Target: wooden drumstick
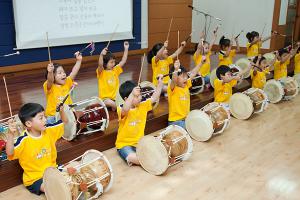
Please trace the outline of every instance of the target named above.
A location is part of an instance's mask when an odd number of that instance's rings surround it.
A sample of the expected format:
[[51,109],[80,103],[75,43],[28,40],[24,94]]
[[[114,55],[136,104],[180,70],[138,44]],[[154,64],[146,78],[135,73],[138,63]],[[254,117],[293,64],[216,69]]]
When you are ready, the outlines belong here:
[[119,25],[118,23],[115,28],[113,33],[112,33],[109,41],[106,47],[108,49],[109,46],[116,32]]
[[237,39],[241,34],[242,32],[243,34],[244,30],[240,30],[242,31],[234,38]]
[[66,95],[62,101],[56,108],[56,112],[59,112],[60,111],[60,107],[63,105],[64,105],[65,102],[70,95],[74,88],[75,88],[76,84],[73,84],[70,90],[67,95]]
[[[176,73],[180,73],[181,71],[181,69],[176,70],[178,71],[171,72],[167,74],[163,75],[162,79],[163,78],[164,78],[171,75]],[[157,80],[159,80],[159,76],[155,78],[157,78]]]
[[264,33],[266,25],[266,23],[264,23],[264,26],[260,35],[260,37],[262,37]]
[[[179,46],[180,40],[179,42],[180,38],[180,37],[179,33],[180,35],[179,31],[179,29],[177,33],[179,34],[177,34],[178,38],[177,37],[178,41],[177,39],[178,44],[177,45],[177,49],[179,49],[180,44]],[[177,50],[177,56],[176,54],[177,57],[177,61],[178,59],[179,54]]]
[[138,85],[140,85],[141,78],[142,72],[143,67],[145,59],[145,53],[144,53],[141,65],[140,70],[139,78],[138,81]]
[[10,114],[11,118],[12,116],[12,111],[9,97],[7,86],[5,76],[3,76],[3,79],[5,87],[7,98],[9,108]]
[[51,56],[49,43],[48,32],[46,32],[47,45],[48,49],[48,54],[50,65],[52,63]]
[[168,32],[166,41],[168,41],[170,32],[171,31],[172,21],[173,23],[173,18],[172,16],[170,23]]

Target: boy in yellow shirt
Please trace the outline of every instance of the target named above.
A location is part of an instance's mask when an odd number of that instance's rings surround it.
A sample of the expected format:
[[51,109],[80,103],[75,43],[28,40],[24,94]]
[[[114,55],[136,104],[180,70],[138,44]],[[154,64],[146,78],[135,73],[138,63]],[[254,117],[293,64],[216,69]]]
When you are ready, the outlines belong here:
[[[55,119],[56,111],[56,107],[63,99],[69,92],[71,88],[74,83],[74,79],[75,79],[81,66],[82,59],[82,55],[78,52],[75,53],[76,59],[76,63],[72,69],[72,70],[69,76],[66,76],[66,73],[62,65],[54,63],[48,64],[47,69],[46,76],[46,80],[43,85],[44,92],[46,96],[46,109],[45,114],[47,118],[47,124],[51,124],[56,122],[56,117]],[[70,96],[66,100],[65,104],[67,105],[72,104],[72,100]]]
[[248,32],[246,35],[247,40],[248,38],[248,42],[246,46],[247,50],[247,56],[248,58],[252,58],[259,55],[259,52],[262,45],[262,43],[266,42],[267,40],[272,39],[270,38],[278,32],[272,32],[272,35],[264,38],[260,37],[258,32],[254,31],[251,32]]
[[283,78],[287,77],[287,67],[290,63],[290,59],[296,54],[296,49],[291,49],[293,50],[289,51],[285,48],[278,50],[278,54],[277,59],[274,65],[274,78],[275,80],[279,80]]
[[[148,53],[147,58],[149,65],[151,62],[153,73],[152,77],[153,75],[152,81],[155,86],[158,84],[157,78],[159,74],[166,75],[169,73],[169,65],[173,63],[173,59],[177,57],[183,50],[186,45],[186,41],[181,42],[181,46],[172,54],[169,57],[167,48],[168,46],[168,41],[165,41],[164,44],[160,43],[154,45],[151,51]],[[163,92],[167,92],[167,87],[169,80],[170,80],[168,76],[167,76],[163,78],[164,87],[163,85]]]
[[18,137],[16,142],[14,144],[14,134],[16,131],[16,124],[11,119],[9,122],[9,131],[6,146],[6,152],[9,160],[19,159],[19,163],[23,170],[23,185],[31,192],[38,195],[45,191],[43,183],[43,175],[46,168],[51,167],[57,167],[56,161],[57,153],[55,143],[64,133],[64,123],[67,123],[67,119],[62,108],[60,110],[61,120],[53,124],[46,126],[46,118],[44,113],[44,109],[41,105],[34,103],[27,103],[21,107],[18,115],[21,121],[26,128],[22,135]]
[[[171,81],[168,86],[168,97],[169,109],[168,124],[171,125],[176,125],[180,126],[185,129],[185,119],[188,114],[190,111],[190,93],[189,89],[192,85],[192,84],[191,80],[196,76],[200,68],[201,67],[202,67],[206,60],[204,57],[201,62],[190,72],[189,73],[189,78],[187,72],[183,66],[181,65],[179,60],[176,61],[170,71],[170,75]],[[180,72],[178,72],[179,70],[180,68]]]
[[295,67],[294,70],[294,74],[299,74],[300,72],[300,42],[297,42],[297,46],[298,46],[296,54],[294,59],[294,63]]
[[224,65],[228,66],[232,64],[233,64],[233,59],[235,56],[240,50],[239,41],[238,43],[238,38],[235,38],[236,46],[236,50],[234,49],[232,49],[232,41],[224,36],[222,36],[219,42],[220,48],[221,49],[219,53],[219,64],[218,66]]
[[96,71],[97,75],[98,82],[99,96],[104,102],[106,106],[112,108],[113,111],[117,110],[116,109],[116,102],[115,104],[116,94],[119,87],[119,76],[123,71],[123,67],[125,64],[127,60],[128,54],[129,44],[126,40],[124,43],[124,51],[123,56],[121,61],[116,66],[116,63],[114,55],[110,52],[109,52],[107,48],[103,49],[99,57],[98,67]]
[[231,96],[232,96],[232,87],[234,87],[237,83],[238,80],[240,80],[240,74],[235,75],[233,76],[231,72],[229,67],[224,65],[222,65],[218,67],[216,73],[217,77],[218,78],[214,80],[214,87],[215,85],[214,92],[214,100],[215,102],[228,104],[229,101]]
[[126,81],[120,86],[119,91],[121,96],[125,101],[122,106],[117,107],[117,111],[119,123],[118,133],[115,145],[120,156],[123,159],[127,162],[130,167],[133,164],[140,165],[139,161],[136,154],[136,146],[140,138],[144,136],[144,131],[146,123],[148,111],[152,110],[152,104],[158,101],[163,87],[162,75],[159,75],[157,88],[151,97],[152,98],[142,101],[141,91],[139,86],[136,86],[135,82],[130,81]]

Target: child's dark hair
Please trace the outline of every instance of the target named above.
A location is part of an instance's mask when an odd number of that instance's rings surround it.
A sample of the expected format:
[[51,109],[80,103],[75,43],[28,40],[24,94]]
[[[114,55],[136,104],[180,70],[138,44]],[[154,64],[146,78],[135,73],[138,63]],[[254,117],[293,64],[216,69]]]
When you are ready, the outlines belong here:
[[[195,46],[195,53],[197,51],[199,43],[198,42]],[[210,45],[209,42],[205,41],[203,41],[203,45],[208,44],[206,45]]]
[[221,75],[224,76],[225,76],[226,73],[231,71],[231,70],[228,66],[224,65],[222,65],[218,67],[216,71],[216,74],[219,80],[221,80]]
[[148,53],[147,56],[147,60],[150,65],[152,61],[152,59],[155,55],[156,57],[157,52],[165,45],[161,43],[157,43],[157,45],[156,43]]
[[44,109],[42,105],[35,103],[27,103],[22,106],[19,111],[18,116],[21,122],[26,126],[25,123],[33,118],[39,113],[44,111]]
[[[58,68],[61,67],[62,67],[62,65],[57,63],[53,63],[54,68],[53,73],[54,74],[55,74]],[[46,68],[45,78],[47,81],[48,75],[48,71]]]
[[254,62],[256,65],[257,61],[260,62],[258,64],[260,65],[263,60],[267,60],[266,59],[264,56],[261,57],[259,61],[258,61],[258,56],[255,56],[253,60],[253,64]]
[[124,101],[126,97],[127,99],[130,94],[131,94],[132,90],[138,85],[135,82],[131,81],[126,81],[120,85],[119,90],[120,95]]
[[281,48],[283,49],[280,49],[279,48],[278,53],[280,57],[285,53],[287,53],[288,55],[289,51],[285,48]]
[[110,60],[114,60],[115,58],[115,57],[112,52],[108,51],[107,51],[106,55],[103,56],[103,66],[105,70],[107,68],[107,64]]
[[222,36],[219,42],[220,47],[222,51],[225,47],[229,47],[231,42],[230,39],[225,38],[225,36]]
[[246,38],[247,38],[249,43],[253,42],[254,38],[259,36],[259,33],[255,31],[251,31],[253,32],[249,32],[246,34]]
[[[178,72],[178,76],[182,74],[188,73],[187,72],[187,71],[184,66],[180,65],[179,70],[180,68],[180,72]],[[173,72],[175,71],[175,68],[173,64],[171,68],[170,67],[169,76],[171,80],[173,76]]]

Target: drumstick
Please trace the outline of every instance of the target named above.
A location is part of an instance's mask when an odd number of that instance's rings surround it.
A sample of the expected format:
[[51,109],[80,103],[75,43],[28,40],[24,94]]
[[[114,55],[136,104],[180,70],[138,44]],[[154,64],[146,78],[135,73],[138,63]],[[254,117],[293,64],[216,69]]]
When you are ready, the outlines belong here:
[[191,32],[185,39],[184,41],[187,42],[189,42],[187,41],[191,38],[192,34]]
[[287,36],[284,34],[279,33],[276,31],[271,30],[273,31],[270,32],[280,36],[285,37]]
[[106,47],[108,49],[109,46],[116,32],[119,25],[118,23],[115,28],[113,33],[112,33],[109,41]]
[[173,20],[173,18],[172,16],[170,23],[168,32],[166,41],[168,41],[171,28]]
[[[176,73],[180,73],[181,71],[181,69],[176,70],[178,71],[171,72],[167,74],[163,75],[162,79],[163,78],[164,78],[171,75]],[[157,81],[159,78],[160,77],[157,77]]]
[[[177,39],[178,44],[177,45],[177,49],[179,49],[179,38],[180,40],[179,29],[177,33],[177,37],[178,41]],[[177,54],[176,57],[177,55],[177,59],[178,61],[178,56],[179,54],[177,50]]]
[[243,34],[244,30],[240,30],[242,31],[234,38],[237,39],[241,34],[242,32]]
[[75,87],[75,84],[73,84],[70,90],[67,95],[66,95],[62,101],[56,108],[56,112],[59,112],[60,111],[60,107],[63,105],[64,105],[65,102]]
[[266,23],[264,23],[264,27],[263,28],[260,36],[262,37],[264,33],[266,25]]
[[48,49],[48,54],[50,65],[52,63],[51,56],[49,43],[48,32],[46,32],[47,45]]
[[12,116],[12,111],[9,97],[7,86],[5,76],[3,76],[3,79],[5,87],[7,98],[9,108],[10,114],[11,118]]
[[141,65],[140,70],[139,78],[138,81],[138,85],[140,85],[141,78],[143,66],[145,58],[145,53],[144,53]]

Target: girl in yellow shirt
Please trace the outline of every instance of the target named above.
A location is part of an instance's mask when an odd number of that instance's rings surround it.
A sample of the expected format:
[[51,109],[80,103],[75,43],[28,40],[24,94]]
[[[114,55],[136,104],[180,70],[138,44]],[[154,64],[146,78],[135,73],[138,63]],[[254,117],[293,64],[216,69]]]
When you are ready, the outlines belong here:
[[272,35],[264,38],[260,37],[258,32],[254,31],[251,32],[248,32],[246,35],[247,40],[248,38],[248,42],[246,46],[247,48],[247,56],[248,58],[252,58],[259,55],[259,51],[262,45],[262,43],[266,42],[267,40],[272,39],[270,38],[278,32],[272,32]]
[[233,59],[235,56],[240,50],[239,41],[238,43],[238,38],[236,38],[234,39],[236,43],[236,50],[234,49],[232,49],[232,41],[224,36],[222,36],[219,42],[220,47],[219,58],[219,66],[223,65],[228,66],[232,64],[233,64]]
[[296,49],[292,49],[291,51],[287,50],[287,48],[283,48],[279,50],[278,49],[278,53],[277,60],[274,65],[274,79],[277,80],[287,77],[287,68],[290,63],[290,59],[296,54]]
[[300,72],[300,42],[298,42],[297,45],[298,46],[296,54],[294,59],[294,63],[295,67],[294,70],[294,74],[299,74]]
[[[63,99],[69,92],[71,88],[74,83],[73,82],[76,77],[81,66],[82,58],[82,56],[79,51],[75,53],[76,58],[76,62],[69,76],[67,76],[65,71],[62,65],[54,63],[49,64],[47,68],[46,79],[48,79],[44,82],[43,86],[44,92],[46,96],[46,109],[45,114],[47,118],[47,122],[48,124],[52,124],[56,122],[56,117],[55,119],[56,111],[56,107]],[[72,100],[69,95],[65,103],[67,105],[72,104]]]
[[[148,63],[152,65],[153,75],[153,84],[157,86],[157,78],[159,74],[166,75],[169,73],[169,65],[173,63],[173,59],[177,57],[183,50],[186,45],[186,41],[181,42],[181,46],[172,54],[169,57],[167,48],[168,46],[168,41],[165,41],[164,44],[160,43],[154,45],[151,51],[148,53],[147,58]],[[170,79],[167,75],[163,80],[164,85],[163,89],[163,93],[167,91],[167,86]]]
[[129,44],[126,40],[124,43],[124,51],[123,56],[121,61],[116,66],[116,63],[114,55],[110,52],[109,52],[107,48],[104,48],[99,56],[98,67],[96,71],[98,82],[99,97],[101,98],[107,107],[111,107],[114,112],[116,109],[116,105],[115,100],[118,88],[119,88],[119,76],[123,71],[123,67],[125,64],[127,60],[128,54]]

